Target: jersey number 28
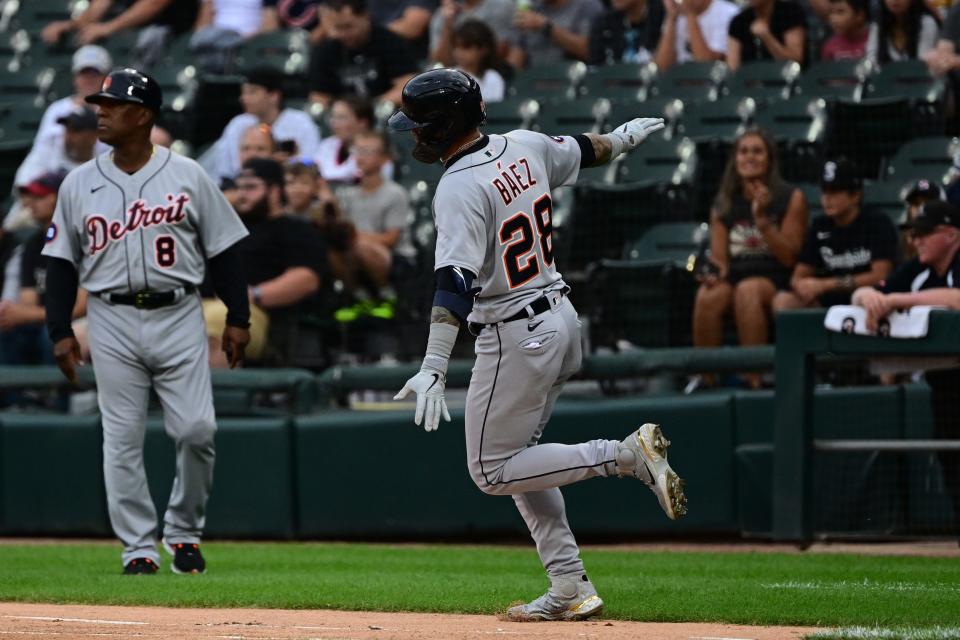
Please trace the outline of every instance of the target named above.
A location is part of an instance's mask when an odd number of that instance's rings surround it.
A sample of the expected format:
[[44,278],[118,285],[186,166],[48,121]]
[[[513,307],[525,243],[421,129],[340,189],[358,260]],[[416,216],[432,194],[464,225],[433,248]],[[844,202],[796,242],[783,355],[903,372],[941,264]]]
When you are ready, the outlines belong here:
[[543,259],[548,268],[553,262],[552,230],[552,201],[549,194],[544,194],[533,203],[533,224],[530,216],[524,212],[519,212],[502,223],[499,232],[500,245],[505,245],[503,259],[508,283],[511,289],[518,287],[540,274],[541,268],[538,255],[534,249],[538,237]]

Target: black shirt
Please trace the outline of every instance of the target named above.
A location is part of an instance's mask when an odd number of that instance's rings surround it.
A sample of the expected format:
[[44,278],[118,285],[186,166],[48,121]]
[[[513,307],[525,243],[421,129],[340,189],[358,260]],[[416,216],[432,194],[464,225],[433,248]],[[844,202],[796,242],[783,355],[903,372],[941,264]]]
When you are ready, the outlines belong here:
[[[729,263],[728,280],[732,285],[748,277],[757,276],[766,277],[773,281],[778,289],[785,289],[789,287],[790,268],[783,264],[772,254],[754,220],[751,203],[738,191],[732,200],[729,212],[720,221],[729,229]],[[791,185],[784,185],[779,191],[772,194],[767,214],[772,224],[779,228],[786,215],[794,189]]]
[[312,269],[322,280],[326,271],[326,246],[319,233],[311,223],[285,215],[247,224],[250,234],[238,242],[236,246],[244,266],[246,281],[249,286],[254,286],[278,277],[291,268],[304,267]]
[[648,10],[643,19],[636,23],[628,23],[621,11],[609,10],[595,18],[591,23],[589,37],[588,64],[604,64],[618,62],[646,62],[652,59],[659,42],[664,15],[663,5],[660,0],[648,0]]
[[49,259],[41,253],[45,245],[46,235],[46,227],[36,230],[25,240],[21,260],[20,283],[21,288],[30,288],[35,289],[39,297],[39,304],[43,306],[46,287],[46,272]]
[[919,262],[919,258],[914,258],[897,269],[879,288],[884,293],[897,293],[914,292],[928,289],[943,288],[960,288],[960,250],[954,256],[950,266],[944,275],[939,275],[931,268]]
[[314,48],[311,61],[309,86],[311,90],[335,96],[350,93],[354,93],[373,99],[390,90],[395,79],[404,75],[415,73],[419,70],[410,46],[401,38],[384,27],[375,24],[371,26],[370,38],[365,45],[355,50],[348,50],[338,41],[326,39]]
[[[761,60],[772,60],[773,58],[762,41],[751,33],[750,27],[756,18],[756,13],[753,7],[748,7],[735,16],[729,26],[728,32],[731,37],[737,39],[741,46],[741,61],[745,62]],[[772,34],[781,44],[785,44],[785,33],[795,28],[800,27],[806,28],[807,22],[806,16],[802,7],[794,2],[786,0],[775,0],[769,28]]]
[[[848,226],[838,226],[830,216],[822,215],[813,220],[797,262],[814,267],[816,277],[837,277],[870,271],[872,262],[878,260],[887,260],[896,263],[899,235],[891,220],[884,213],[865,209]],[[824,306],[850,303],[850,292],[835,291],[821,296],[819,302]]]
[[[198,14],[200,5],[199,0],[174,0],[153,19],[149,24],[170,26],[175,34],[181,34],[192,30]],[[126,0],[115,5],[116,9],[114,15],[124,12],[134,5],[137,0]]]

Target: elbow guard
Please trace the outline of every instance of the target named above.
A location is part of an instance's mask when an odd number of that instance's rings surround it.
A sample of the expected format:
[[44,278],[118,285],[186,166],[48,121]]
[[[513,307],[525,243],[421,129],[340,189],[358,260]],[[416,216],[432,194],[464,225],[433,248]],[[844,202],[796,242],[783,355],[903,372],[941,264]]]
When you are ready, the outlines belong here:
[[436,271],[436,282],[437,286],[432,306],[440,306],[446,308],[458,318],[461,322],[465,322],[467,317],[472,309],[474,298],[480,289],[471,287],[476,276],[468,270],[454,266],[446,266]]

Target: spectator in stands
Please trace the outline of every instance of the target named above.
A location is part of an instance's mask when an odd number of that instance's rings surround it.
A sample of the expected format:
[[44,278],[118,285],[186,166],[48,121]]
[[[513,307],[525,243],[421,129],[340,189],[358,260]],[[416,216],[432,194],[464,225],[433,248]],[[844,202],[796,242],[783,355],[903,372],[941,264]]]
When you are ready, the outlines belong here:
[[150,140],[152,144],[166,148],[170,148],[173,143],[173,138],[169,130],[162,126],[155,123],[151,130]]
[[825,61],[855,59],[859,59],[865,57],[868,38],[870,32],[869,23],[869,5],[867,0],[830,0],[829,21],[833,34],[823,45],[821,49],[821,59]]
[[867,57],[873,61],[882,65],[887,62],[912,59],[927,59],[936,46],[940,25],[940,19],[927,5],[925,0],[882,0],[879,5],[879,18],[871,24],[867,45]]
[[324,209],[329,206],[339,207],[332,189],[320,175],[316,163],[308,158],[299,158],[287,162],[285,166],[285,191],[287,202],[287,214],[307,221],[316,222],[324,218],[327,214]]
[[385,27],[373,23],[368,13],[366,0],[328,0],[321,7],[322,22],[329,36],[313,48],[309,76],[310,99],[328,106],[333,98],[346,94],[355,93],[373,100],[386,100],[399,105],[403,86],[418,70],[418,65],[409,43]]
[[[257,361],[264,357],[270,323],[285,314],[293,313],[296,306],[317,292],[325,267],[326,253],[323,241],[318,232],[308,223],[284,214],[284,172],[281,164],[269,159],[255,158],[245,162],[236,181],[240,194],[237,210],[250,234],[236,245],[241,255],[249,288],[251,308],[251,340],[246,352],[248,360]],[[227,309],[217,298],[207,298],[203,306],[209,341],[212,366],[226,367],[227,363],[219,344]]]
[[932,73],[936,75],[944,75],[960,69],[960,55],[958,55],[958,43],[960,43],[960,3],[955,3],[947,14],[941,33],[934,49],[928,52],[926,56],[921,56],[927,63]]
[[248,160],[252,158],[268,158],[273,159],[276,151],[276,142],[272,135],[272,130],[269,125],[261,124],[254,124],[249,127],[243,132],[238,149],[239,158],[239,162],[241,166]]
[[502,65],[497,53],[497,47],[494,34],[484,22],[477,20],[466,20],[456,28],[453,38],[453,56],[456,67],[473,77],[479,84],[483,100],[488,103],[503,101],[506,89],[504,78],[499,71]]
[[437,0],[367,0],[368,8],[371,20],[375,24],[382,25],[408,43],[417,60],[426,60],[429,52],[429,28],[432,17],[439,5]]
[[[777,291],[788,289],[790,275],[801,249],[808,218],[807,204],[801,191],[783,181],[779,172],[775,144],[766,132],[752,128],[739,136],[727,164],[711,214],[711,254],[708,271],[700,275],[701,285],[696,295],[693,317],[693,341],[695,346],[718,346],[723,344],[724,318],[732,310],[740,345],[767,344],[773,299]],[[747,379],[751,387],[760,387],[760,376],[751,374]]]
[[663,0],[666,15],[654,59],[659,70],[664,71],[674,64],[690,61],[707,61],[724,60],[727,49],[727,35],[730,22],[739,11],[739,7],[728,0]]
[[239,154],[240,140],[246,130],[256,124],[269,125],[272,137],[277,144],[290,140],[295,146],[294,154],[312,156],[317,153],[320,137],[318,128],[309,115],[302,110],[283,107],[283,72],[267,67],[259,67],[248,72],[242,85],[240,100],[245,112],[234,117],[226,126],[220,138],[215,144],[215,174],[216,178],[233,177],[238,173],[241,165]]
[[[853,294],[853,303],[865,308],[867,312],[867,327],[873,331],[891,312],[921,305],[944,306],[953,310],[960,310],[960,208],[942,201],[931,201],[926,203],[914,219],[904,225],[910,232],[918,256],[903,265],[878,288],[862,287]],[[930,389],[935,438],[955,440],[960,438],[960,368],[926,372],[925,377]],[[960,451],[943,451],[938,453],[946,488],[952,499],[955,527],[960,528]]]
[[[901,193],[901,198],[904,203],[904,212],[900,221],[901,225],[907,224],[913,221],[925,203],[935,200],[947,201],[947,195],[944,189],[934,180],[920,179],[906,185]],[[916,257],[916,251],[910,239],[910,230],[902,228],[901,247],[900,254],[902,263]]]
[[224,73],[232,56],[232,52],[246,39],[258,33],[263,27],[264,14],[262,0],[201,0],[201,7],[193,32],[190,37],[189,47],[196,65],[209,72]]
[[518,48],[519,34],[514,24],[516,4],[513,0],[441,0],[440,7],[434,14],[430,26],[430,55],[433,60],[447,66],[454,65],[453,50],[453,36],[456,28],[469,19],[480,20],[490,28],[498,40],[496,52],[499,57],[505,60],[522,59],[522,51]]
[[[330,109],[329,121],[332,135],[322,140],[314,159],[317,163],[320,175],[330,184],[347,183],[354,183],[359,180],[360,174],[352,149],[353,141],[358,133],[372,130],[374,123],[374,112],[371,103],[367,100],[358,96],[344,96],[334,101]],[[393,162],[384,165],[384,178],[391,179],[393,174]]]
[[[519,47],[512,51],[508,62],[517,69],[530,65],[556,63],[566,60],[588,60],[590,40],[595,19],[603,15],[604,8],[599,0],[533,0],[518,0],[514,23],[519,30]],[[644,2],[644,0],[613,0],[614,5],[621,2]],[[620,13],[620,33],[625,32],[622,22],[625,13]],[[655,3],[660,0],[648,0]]]
[[[58,190],[67,172],[62,171],[42,175],[21,188],[21,197],[34,219],[36,228],[25,241],[19,255],[19,294],[16,301],[9,299],[0,301],[0,356],[4,364],[54,364],[52,345],[46,331],[45,322],[46,316],[44,302],[47,259],[41,252],[50,233],[48,227],[53,217]],[[80,290],[74,310],[74,319],[85,315],[86,296],[85,291]]]
[[797,4],[788,0],[750,0],[750,5],[733,18],[730,24],[727,54],[727,64],[732,70],[736,70],[744,63],[760,60],[793,60],[803,65],[805,54],[805,45],[807,18],[803,9]]
[[77,18],[49,23],[41,32],[42,39],[48,44],[54,44],[70,33],[74,33],[76,41],[81,45],[94,43],[109,38],[114,34],[128,29],[139,28],[136,46],[136,58],[131,65],[139,69],[146,69],[153,66],[165,52],[167,44],[173,36],[185,33],[193,28],[198,14],[198,0],[92,0],[84,11]]
[[779,292],[773,302],[774,311],[812,307],[827,307],[835,305],[849,304],[852,292],[858,287],[878,285],[891,273],[898,257],[898,233],[893,223],[885,213],[863,207],[863,184],[851,161],[841,157],[825,162],[821,177],[821,201],[825,215],[813,220],[791,278],[789,290]]
[[263,0],[263,31],[271,31],[279,29],[303,29],[310,33],[310,42],[316,44],[324,38],[324,29],[319,17],[319,9],[321,2],[317,0]]
[[416,255],[410,237],[409,230],[412,214],[406,190],[391,180],[385,180],[382,174],[383,167],[391,160],[388,138],[382,132],[368,131],[357,135],[354,141],[354,150],[361,176],[359,185],[342,188],[337,195],[345,218],[355,225],[357,232],[355,250],[365,273],[378,288],[386,287],[390,281],[391,267],[402,262],[409,264]]

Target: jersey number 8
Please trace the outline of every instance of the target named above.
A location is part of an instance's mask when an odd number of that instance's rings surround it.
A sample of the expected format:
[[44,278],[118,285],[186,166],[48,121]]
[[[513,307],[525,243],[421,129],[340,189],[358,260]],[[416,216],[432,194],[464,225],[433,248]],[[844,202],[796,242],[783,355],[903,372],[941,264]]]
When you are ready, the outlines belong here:
[[156,264],[163,268],[173,267],[176,262],[175,247],[175,240],[173,236],[167,235],[161,235],[156,238],[155,243],[155,254]]
[[534,249],[535,240],[538,236],[543,260],[548,268],[553,262],[552,230],[552,201],[549,194],[544,194],[533,203],[533,222],[537,228],[535,232],[529,215],[524,212],[519,212],[505,221],[500,227],[499,238],[501,245],[506,245],[503,258],[508,283],[511,289],[519,287],[539,274],[541,270],[537,253]]

